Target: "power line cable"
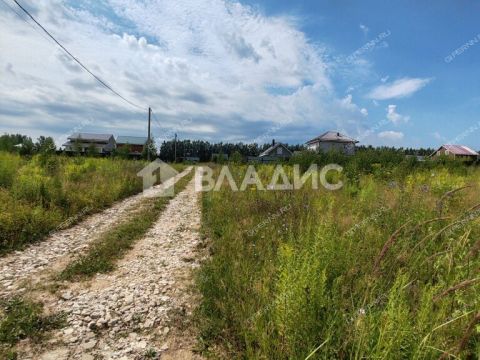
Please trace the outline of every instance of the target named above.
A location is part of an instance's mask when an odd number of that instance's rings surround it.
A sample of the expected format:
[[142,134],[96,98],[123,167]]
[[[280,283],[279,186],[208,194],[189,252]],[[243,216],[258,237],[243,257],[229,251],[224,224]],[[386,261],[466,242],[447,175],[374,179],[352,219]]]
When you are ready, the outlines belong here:
[[31,19],[64,51],[79,65],[86,71],[95,79],[106,88],[114,94],[119,97],[130,105],[140,109],[145,110],[145,107],[140,106],[129,100],[123,96],[91,71],[78,59],[67,49],[44,27],[16,0],[13,0],[18,7]]
[[40,32],[40,31],[35,25],[30,22],[23,16],[18,12],[9,4],[4,0],[0,0],[4,5],[14,13],[22,20],[26,23],[37,33],[46,40],[46,41],[51,42],[51,39],[47,38],[43,32]]

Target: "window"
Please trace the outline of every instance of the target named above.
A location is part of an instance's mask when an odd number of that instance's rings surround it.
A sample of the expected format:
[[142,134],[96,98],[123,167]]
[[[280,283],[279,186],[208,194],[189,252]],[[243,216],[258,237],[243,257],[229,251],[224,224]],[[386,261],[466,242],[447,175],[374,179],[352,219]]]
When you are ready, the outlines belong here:
[[279,147],[277,149],[277,155],[282,155],[282,149],[283,148]]

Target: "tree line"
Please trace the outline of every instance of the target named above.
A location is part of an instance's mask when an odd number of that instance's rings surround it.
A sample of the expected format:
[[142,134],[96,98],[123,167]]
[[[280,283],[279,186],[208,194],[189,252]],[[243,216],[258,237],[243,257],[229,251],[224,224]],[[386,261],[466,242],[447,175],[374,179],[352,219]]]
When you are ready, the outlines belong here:
[[[159,152],[152,141],[150,148],[151,154],[159,156],[164,161],[172,162],[176,160],[180,161],[190,158],[197,158],[201,162],[211,161],[217,159],[239,158],[256,157],[271,146],[272,143],[261,144],[253,143],[223,143],[225,142],[212,143],[201,140],[193,140],[185,139],[187,140],[165,141],[160,145]],[[18,134],[5,134],[0,137],[0,151],[14,152],[23,155],[32,155],[38,153],[53,153],[62,151],[57,146],[52,137],[41,136],[34,142],[29,136]],[[433,153],[435,149],[427,148],[414,149],[410,148],[377,147],[369,146],[357,146],[357,152],[371,152],[374,150],[377,155],[383,152],[400,155],[408,155],[427,156]],[[304,145],[295,145],[285,144],[289,150],[293,152],[305,150]],[[111,154],[120,157],[128,157],[128,149],[118,149]],[[143,155],[146,157],[146,150]],[[90,155],[94,155],[93,151]]]

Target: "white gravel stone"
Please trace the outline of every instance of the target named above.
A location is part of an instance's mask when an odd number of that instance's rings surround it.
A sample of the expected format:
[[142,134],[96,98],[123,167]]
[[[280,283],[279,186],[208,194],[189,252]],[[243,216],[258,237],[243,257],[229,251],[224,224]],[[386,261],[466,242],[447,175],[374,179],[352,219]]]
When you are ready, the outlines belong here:
[[[168,350],[167,339],[171,325],[168,314],[173,313],[181,313],[191,294],[185,279],[191,277],[191,271],[199,265],[196,256],[197,245],[200,241],[200,208],[197,194],[192,180],[185,190],[172,199],[157,221],[142,240],[138,241],[125,258],[118,263],[115,271],[109,274],[100,275],[93,279],[88,288],[71,292],[71,298],[59,301],[55,311],[64,311],[67,315],[68,330],[67,343],[71,351],[69,359],[80,360],[86,355],[107,359],[143,359],[146,349],[159,347],[158,341],[164,344],[162,351]],[[187,263],[182,260],[186,255],[193,260]]]
[[[139,193],[116,203],[109,208],[101,212],[87,217],[82,221],[70,228],[52,233],[48,238],[41,242],[33,244],[22,251],[16,251],[0,259],[0,296],[8,296],[18,292],[22,288],[21,283],[42,271],[53,263],[61,258],[72,254],[77,255],[83,251],[80,248],[86,249],[90,243],[96,239],[98,235],[105,231],[113,225],[118,223],[128,218],[131,213],[136,210],[145,198],[142,193]],[[154,193],[160,193],[165,189],[164,184],[154,187]],[[177,179],[191,171],[190,167],[176,177]],[[65,300],[71,300],[68,295]]]

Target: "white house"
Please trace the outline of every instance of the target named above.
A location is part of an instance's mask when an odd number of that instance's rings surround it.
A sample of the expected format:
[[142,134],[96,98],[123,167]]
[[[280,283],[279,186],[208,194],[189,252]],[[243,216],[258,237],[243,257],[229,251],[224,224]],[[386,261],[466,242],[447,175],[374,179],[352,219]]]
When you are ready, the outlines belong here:
[[335,131],[329,131],[311,140],[306,143],[308,149],[317,152],[319,151],[328,152],[333,150],[342,152],[348,155],[353,155],[355,152],[355,144],[359,142],[354,139],[344,135],[339,132]]

